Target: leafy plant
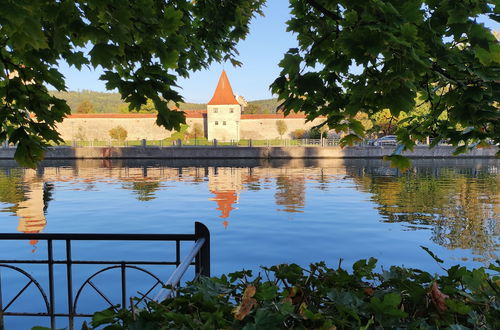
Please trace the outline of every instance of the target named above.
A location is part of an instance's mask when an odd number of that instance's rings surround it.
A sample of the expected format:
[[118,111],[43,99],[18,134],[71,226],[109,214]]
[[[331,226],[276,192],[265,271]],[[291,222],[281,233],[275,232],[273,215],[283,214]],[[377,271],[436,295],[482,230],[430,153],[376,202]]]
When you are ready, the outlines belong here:
[[305,129],[297,129],[292,132],[291,131],[291,135],[292,139],[300,139],[304,138],[304,137],[306,133]]
[[288,129],[288,128],[285,121],[283,120],[277,120],[276,123],[276,128],[280,137],[281,139],[285,133]]
[[126,129],[119,125],[109,130],[109,134],[111,138],[116,140],[119,141],[125,141],[128,135],[128,133]]
[[215,61],[228,61],[238,66],[236,44],[248,34],[250,21],[256,14],[260,14],[264,0],[226,0],[223,6],[217,1],[154,0],[142,1],[91,0],[83,2],[74,0],[60,1],[55,0],[29,1],[5,0],[0,7],[0,123],[0,141],[6,140],[18,145],[15,155],[16,160],[22,165],[33,167],[42,159],[44,151],[49,144],[63,142],[55,127],[71,112],[65,101],[51,94],[45,86],[51,86],[58,91],[66,91],[65,77],[58,71],[58,62],[63,61],[78,69],[89,66],[93,68],[101,67],[104,72],[100,79],[105,81],[107,90],[117,90],[124,101],[130,104],[130,108],[138,110],[151,99],[157,112],[157,124],[168,129],[178,129],[185,120],[183,113],[172,109],[168,102],[178,103],[183,99],[176,88],[178,77],[188,78],[190,72],[206,68]]
[[76,109],[76,112],[80,114],[86,114],[93,113],[95,112],[93,103],[87,100],[85,100],[78,105]]
[[[341,146],[355,142],[356,136],[363,137],[367,129],[357,118],[360,113],[365,113],[378,122],[379,130],[391,132],[396,124],[398,139],[406,149],[411,149],[417,140],[430,136],[447,141],[456,146],[458,153],[467,151],[473,146],[489,138],[500,144],[500,113],[497,102],[500,98],[500,45],[491,30],[482,23],[483,19],[499,22],[500,12],[498,1],[484,0],[457,1],[451,0],[399,0],[377,1],[327,0],[290,0],[292,18],[287,22],[289,31],[297,34],[298,46],[288,50],[279,64],[283,71],[270,87],[282,102],[285,114],[301,110],[310,120],[322,116],[327,116],[328,126],[338,132],[356,132],[343,137]],[[404,118],[399,117],[402,112],[409,114]]]
[[[253,278],[251,271],[240,271],[212,278],[203,278],[179,289],[177,297],[168,299],[160,303],[149,301],[144,309],[136,309],[132,312],[124,309],[117,311],[110,309],[95,313],[92,322],[93,327],[107,326],[106,329],[251,329],[340,329],[397,328],[434,329],[438,328],[461,329],[469,328],[498,329],[500,325],[499,267],[491,265],[488,269],[482,268],[469,270],[459,265],[446,269],[443,275],[433,275],[421,270],[395,266],[375,272],[377,259],[355,261],[350,272],[340,267],[330,268],[323,262],[311,264],[307,269],[294,264],[286,264],[262,268],[262,272]],[[431,253],[437,262],[443,262]]]

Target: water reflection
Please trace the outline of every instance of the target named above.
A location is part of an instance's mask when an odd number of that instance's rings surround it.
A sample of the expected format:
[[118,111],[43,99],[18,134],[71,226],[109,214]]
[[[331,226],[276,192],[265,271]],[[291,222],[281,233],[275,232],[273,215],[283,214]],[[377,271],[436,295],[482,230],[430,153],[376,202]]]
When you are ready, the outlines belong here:
[[342,203],[333,197],[332,192],[346,185],[366,194],[378,210],[381,222],[402,224],[408,230],[427,230],[431,232],[430,240],[449,249],[469,249],[482,260],[496,259],[500,230],[498,222],[500,212],[498,160],[454,161],[423,160],[414,162],[414,168],[404,173],[389,167],[387,163],[377,160],[282,160],[275,162],[263,162],[235,160],[227,163],[182,161],[109,161],[105,164],[100,161],[46,162],[37,170],[15,168],[15,163],[4,161],[0,162],[0,193],[1,211],[17,216],[20,221],[16,231],[30,233],[43,231],[47,223],[46,214],[47,207],[53,193],[59,189],[67,189],[89,191],[98,190],[97,184],[117,184],[124,190],[130,190],[132,198],[144,203],[150,203],[161,199],[161,192],[177,184],[197,185],[205,192],[205,200],[210,201],[223,227],[228,229],[231,217],[241,209],[249,210],[254,207],[245,200],[247,192],[266,195],[265,190],[271,190],[274,197],[274,210],[291,214],[303,213],[307,217],[309,204],[321,207],[315,200],[324,199],[329,203]]
[[[18,217],[18,221],[17,231],[24,233],[39,233],[43,231],[47,223],[45,214],[52,195],[53,186],[51,183],[45,182],[36,173],[28,174],[17,169],[12,171],[0,172],[0,202],[11,204],[11,205],[1,210],[14,213]],[[37,240],[32,240],[28,243],[33,247],[32,252],[36,251]]]
[[404,223],[409,230],[428,229],[432,231],[432,241],[450,249],[470,249],[487,259],[495,259],[498,248],[498,238],[500,231],[498,220],[500,213],[499,192],[499,178],[495,168],[486,171],[473,168],[460,169],[444,168],[417,168],[402,174],[395,175],[379,174],[380,169],[372,169],[363,176],[352,175],[360,190],[372,193],[372,199],[379,205],[378,209],[385,222],[394,223]]

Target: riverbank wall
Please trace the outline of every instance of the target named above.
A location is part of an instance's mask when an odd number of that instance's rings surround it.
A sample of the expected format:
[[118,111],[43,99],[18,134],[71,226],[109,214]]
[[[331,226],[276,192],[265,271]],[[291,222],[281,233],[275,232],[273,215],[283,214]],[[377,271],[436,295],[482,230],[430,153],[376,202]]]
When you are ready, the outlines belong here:
[[[348,147],[344,148],[338,147],[238,147],[221,146],[217,147],[209,146],[157,147],[150,146],[144,147],[52,147],[45,153],[45,159],[258,159],[343,158],[381,158],[394,152],[394,147],[380,147],[370,146]],[[426,146],[416,146],[413,151],[405,151],[402,155],[412,158],[494,158],[499,147],[475,149],[457,156],[453,156],[454,146],[440,146],[430,149]],[[13,159],[16,148],[1,148],[0,153],[0,159]]]

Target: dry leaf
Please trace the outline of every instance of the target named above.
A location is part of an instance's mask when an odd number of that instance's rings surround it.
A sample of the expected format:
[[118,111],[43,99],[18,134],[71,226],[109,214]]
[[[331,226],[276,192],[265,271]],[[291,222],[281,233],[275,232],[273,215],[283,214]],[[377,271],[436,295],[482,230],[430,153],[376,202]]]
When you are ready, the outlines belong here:
[[256,292],[256,287],[251,285],[248,285],[245,290],[243,294],[243,299],[250,298],[254,296]]
[[441,312],[446,311],[448,307],[447,306],[445,300],[450,297],[449,296],[441,292],[436,282],[434,282],[431,287],[430,290],[430,296],[433,302],[437,309]]
[[373,296],[374,292],[374,289],[370,287],[367,287],[363,289],[365,295],[370,296],[370,297]]
[[248,285],[244,291],[242,300],[240,304],[237,308],[234,309],[233,314],[234,312],[234,317],[238,320],[242,320],[251,312],[252,308],[256,305],[257,301],[253,298],[251,298],[255,295],[256,291],[256,287],[252,285]]
[[235,319],[239,320],[243,320],[251,311],[254,305],[255,306],[257,302],[254,298],[248,298],[244,298],[238,307],[233,311]]

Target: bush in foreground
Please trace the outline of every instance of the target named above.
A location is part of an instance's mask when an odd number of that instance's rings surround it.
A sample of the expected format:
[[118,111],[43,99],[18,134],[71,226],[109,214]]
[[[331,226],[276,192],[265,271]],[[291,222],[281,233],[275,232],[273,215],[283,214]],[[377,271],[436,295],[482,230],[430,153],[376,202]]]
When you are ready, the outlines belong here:
[[171,329],[175,328],[194,329],[300,329],[402,328],[423,329],[445,328],[454,329],[500,329],[499,266],[469,270],[459,265],[447,269],[444,275],[433,275],[420,270],[394,266],[387,270],[375,273],[376,259],[356,261],[351,273],[340,267],[335,269],[329,268],[323,262],[311,264],[307,270],[295,264],[267,267],[253,279],[251,271],[241,271],[215,278],[204,278],[179,289],[179,297],[165,300],[162,304],[149,301],[144,309],[114,311],[110,309],[94,314],[92,327],[104,326],[108,329]]

